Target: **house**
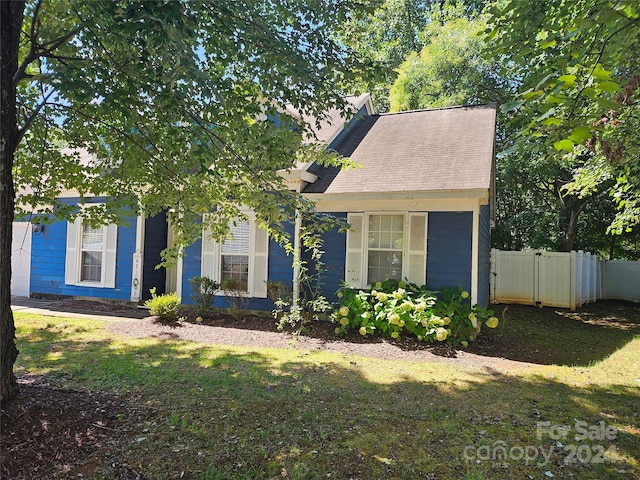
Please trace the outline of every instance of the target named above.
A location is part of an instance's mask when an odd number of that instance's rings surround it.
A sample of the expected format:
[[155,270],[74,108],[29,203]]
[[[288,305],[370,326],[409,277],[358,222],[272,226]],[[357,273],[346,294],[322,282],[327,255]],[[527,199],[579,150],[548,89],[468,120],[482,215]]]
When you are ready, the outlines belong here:
[[[369,95],[348,98],[356,113],[345,119],[339,112],[329,112],[328,118],[316,127],[316,140],[354,161],[359,167],[344,170],[303,162],[291,171],[281,172],[289,186],[314,202],[317,211],[332,214],[347,221],[350,226],[348,233],[330,232],[324,235],[324,294],[332,300],[342,281],[358,289],[387,278],[404,279],[436,289],[446,286],[459,286],[469,291],[473,302],[485,307],[489,301],[490,232],[494,214],[495,171],[494,152],[496,105],[445,108],[375,115]],[[296,278],[291,257],[258,226],[252,212],[246,211],[247,220],[231,227],[233,236],[221,243],[215,242],[204,231],[202,238],[185,249],[184,255],[171,271],[152,269],[159,262],[159,252],[171,242],[171,231],[162,215],[152,218],[128,217],[128,226],[110,226],[93,229],[79,221],[74,224],[57,222],[32,237],[30,292],[35,295],[65,295],[139,301],[153,285],[160,291],[175,291],[189,304],[191,294],[190,279],[196,276],[208,276],[216,280],[235,278],[246,288],[250,308],[271,310],[274,302],[268,298],[267,281],[279,281],[293,286]],[[287,227],[299,252],[298,235],[302,217]]]

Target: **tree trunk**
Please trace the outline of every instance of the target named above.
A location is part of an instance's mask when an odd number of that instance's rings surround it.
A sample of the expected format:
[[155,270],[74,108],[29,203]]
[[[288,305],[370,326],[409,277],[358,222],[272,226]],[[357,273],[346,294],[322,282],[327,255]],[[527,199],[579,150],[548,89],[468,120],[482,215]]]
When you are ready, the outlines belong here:
[[13,368],[18,352],[15,341],[15,326],[11,306],[11,257],[12,235],[15,201],[15,195],[12,172],[15,152],[18,139],[18,133],[16,103],[16,87],[14,83],[14,76],[18,69],[18,57],[20,34],[25,5],[25,1],[0,1],[0,129],[1,133],[0,142],[0,402],[6,402],[15,398],[19,392]]
[[579,215],[582,210],[582,206],[578,204],[571,204],[566,212],[564,212],[565,222],[565,230],[563,246],[563,251],[568,252],[572,251],[577,235],[578,219]]

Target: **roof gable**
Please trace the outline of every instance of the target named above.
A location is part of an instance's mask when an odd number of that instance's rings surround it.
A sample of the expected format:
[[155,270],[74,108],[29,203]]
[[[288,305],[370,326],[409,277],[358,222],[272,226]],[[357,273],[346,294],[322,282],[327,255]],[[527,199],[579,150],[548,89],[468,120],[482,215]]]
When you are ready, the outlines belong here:
[[305,188],[304,193],[361,193],[491,189],[496,113],[496,105],[482,105],[480,106],[458,107],[377,115],[360,120],[336,148],[339,153],[349,158],[360,167],[344,170],[322,167],[314,172],[319,180]]

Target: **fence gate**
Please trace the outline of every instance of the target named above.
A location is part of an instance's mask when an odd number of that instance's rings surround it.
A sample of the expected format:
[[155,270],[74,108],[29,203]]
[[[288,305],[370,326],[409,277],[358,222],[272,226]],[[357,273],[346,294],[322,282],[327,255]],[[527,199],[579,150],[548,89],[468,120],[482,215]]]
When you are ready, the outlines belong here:
[[584,303],[601,298],[600,271],[598,258],[588,253],[580,252],[553,252],[531,251],[517,252],[494,250],[491,256],[492,269],[491,282],[491,299],[493,303],[509,303],[568,308],[574,309]]

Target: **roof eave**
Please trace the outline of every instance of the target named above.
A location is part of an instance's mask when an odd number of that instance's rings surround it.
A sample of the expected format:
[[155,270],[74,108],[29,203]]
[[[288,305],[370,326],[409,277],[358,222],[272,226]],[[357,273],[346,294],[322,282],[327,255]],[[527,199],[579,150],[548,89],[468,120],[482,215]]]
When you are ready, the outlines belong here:
[[467,199],[474,198],[479,200],[482,205],[488,202],[490,193],[488,188],[475,188],[473,189],[445,190],[415,191],[381,192],[367,192],[315,193],[303,193],[304,196],[310,200],[316,201],[320,200],[325,201],[351,201],[356,200],[361,201],[369,199],[372,200],[407,200],[430,199]]

